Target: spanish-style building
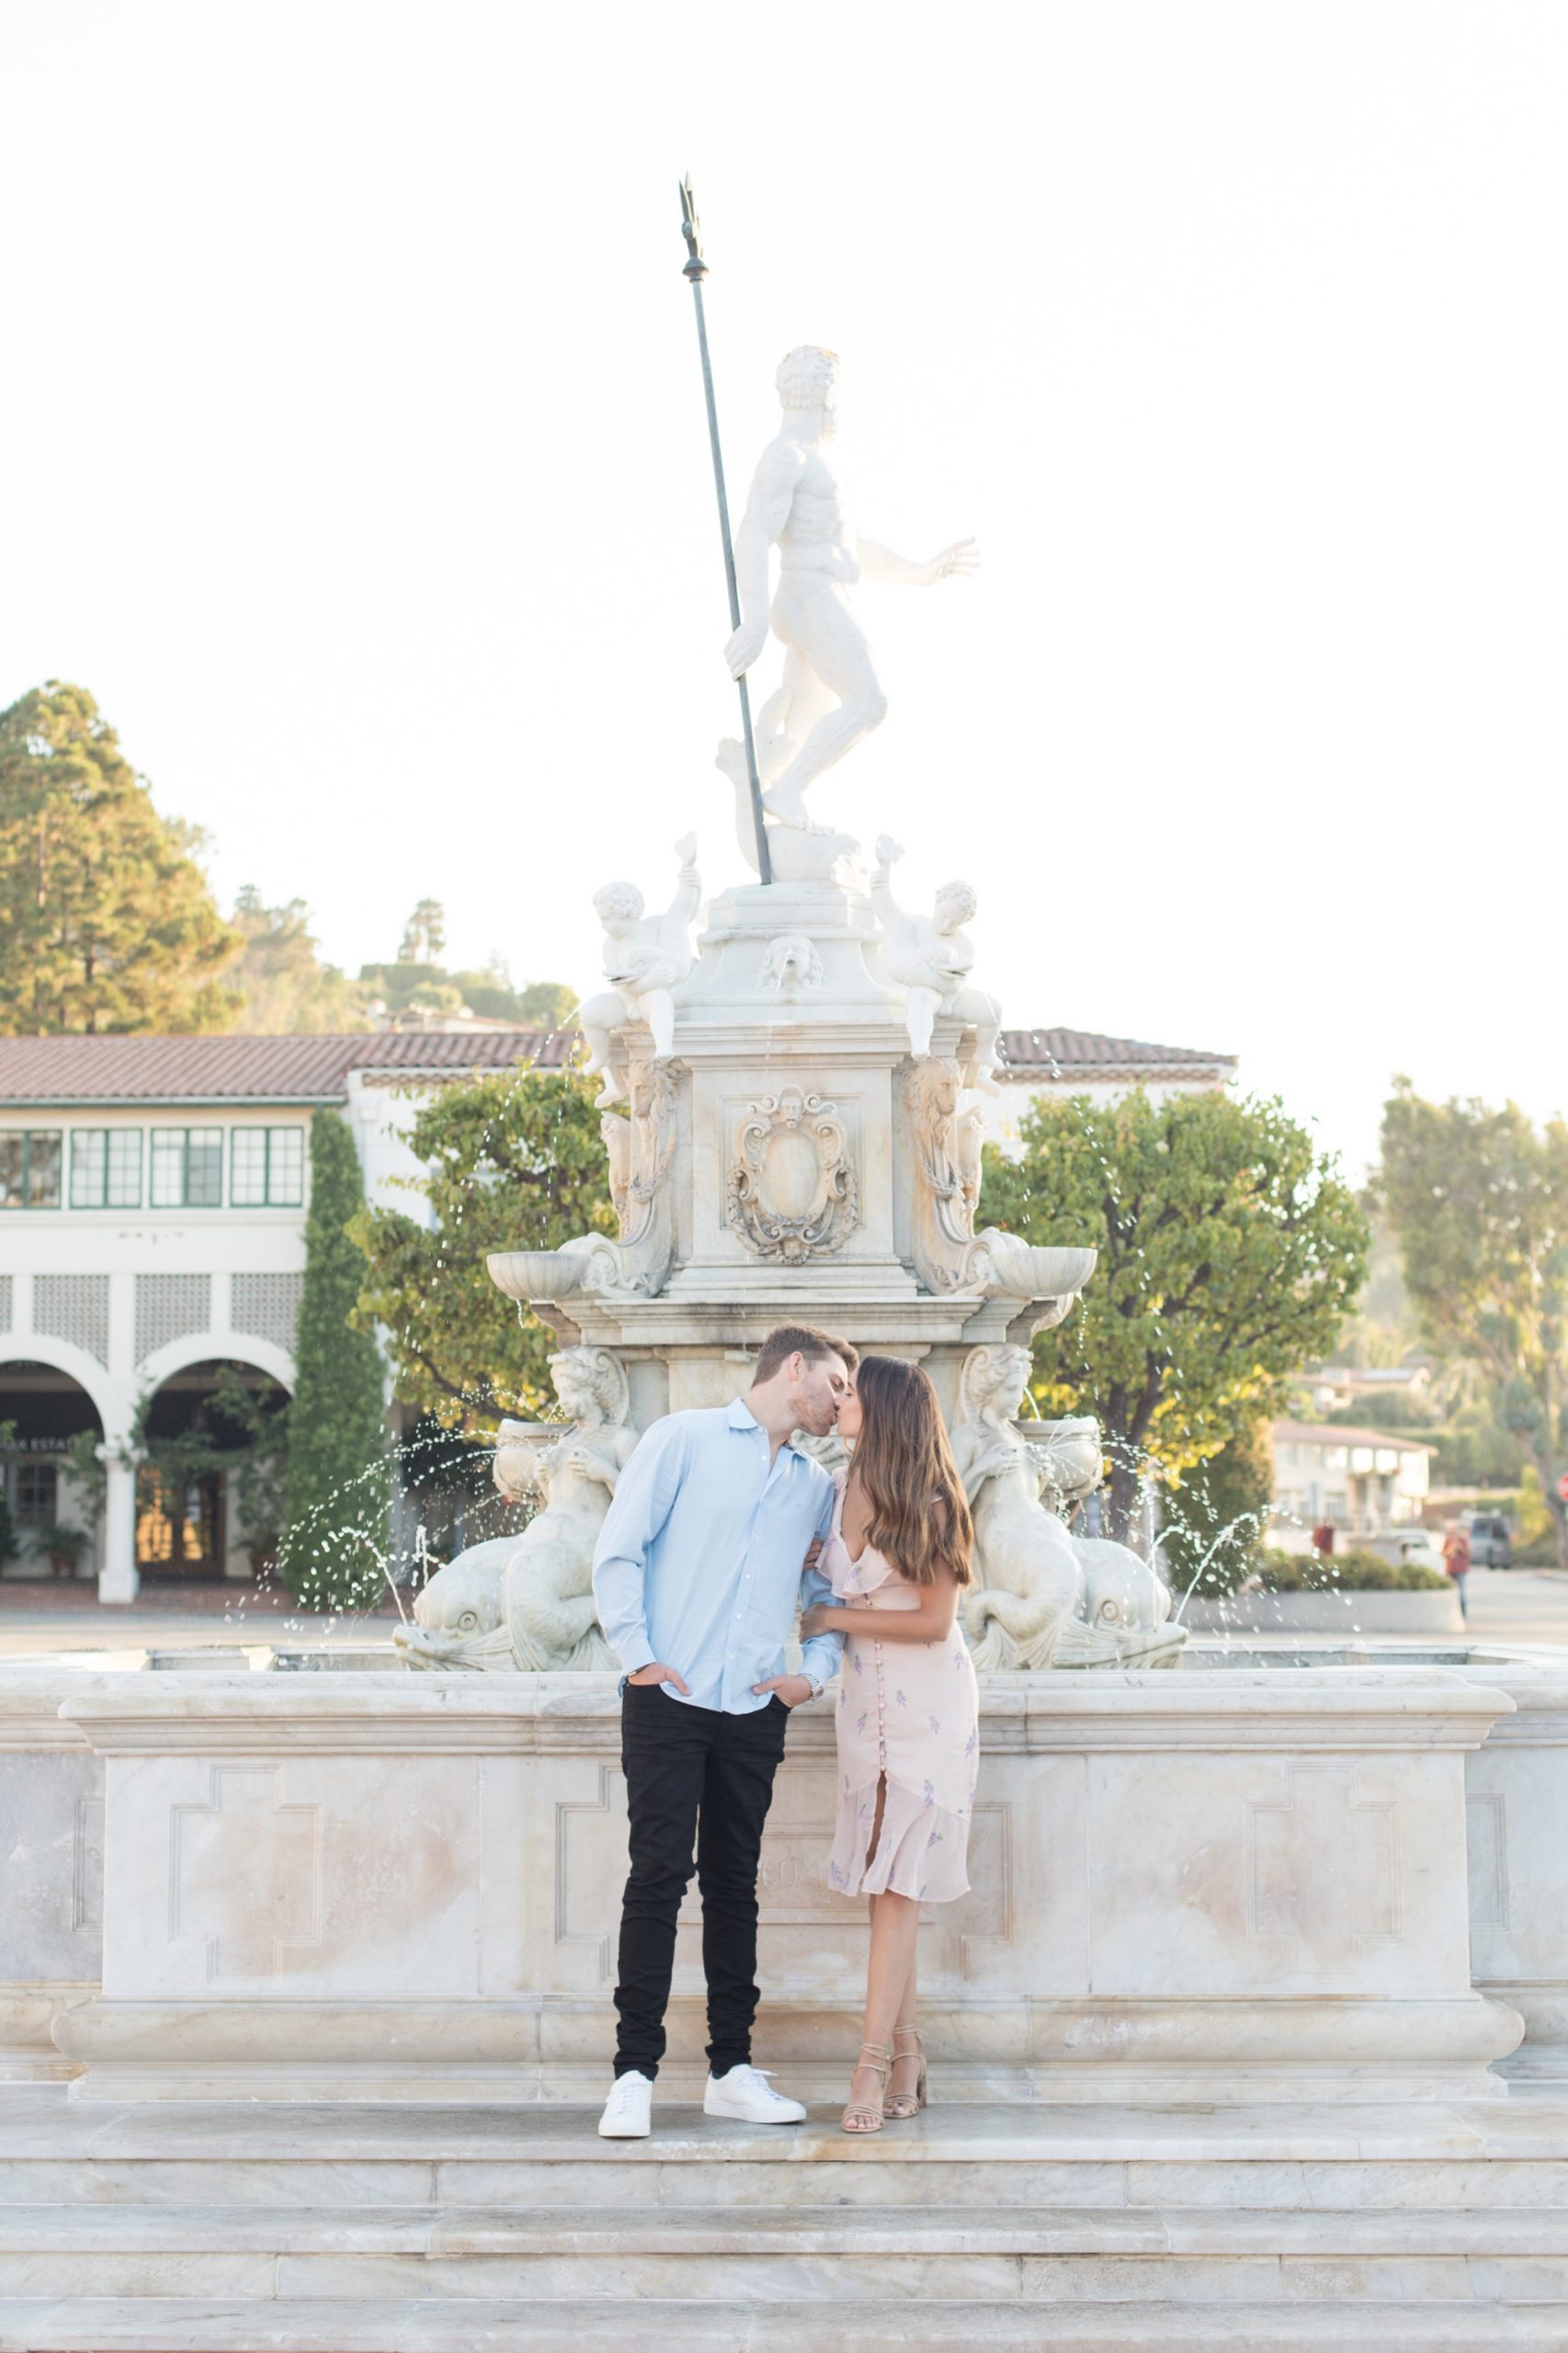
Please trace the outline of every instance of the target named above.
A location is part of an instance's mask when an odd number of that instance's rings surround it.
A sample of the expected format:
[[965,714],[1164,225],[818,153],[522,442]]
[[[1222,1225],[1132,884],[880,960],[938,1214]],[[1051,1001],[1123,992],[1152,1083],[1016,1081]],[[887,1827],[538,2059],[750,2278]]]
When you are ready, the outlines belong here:
[[1275,1513],[1306,1529],[1326,1522],[1351,1538],[1419,1521],[1428,1491],[1430,1464],[1437,1449],[1409,1438],[1368,1427],[1283,1420],[1272,1425]]
[[[444,1082],[518,1063],[561,1068],[576,1053],[576,1034],[472,1027],[318,1036],[0,1038],[0,1424],[15,1425],[0,1458],[17,1545],[11,1574],[37,1574],[38,1540],[49,1528],[84,1518],[66,1449],[74,1433],[96,1433],[107,1480],[101,1520],[75,1567],[110,1601],[133,1599],[142,1573],[247,1577],[251,1566],[220,1477],[176,1506],[140,1499],[130,1439],[143,1409],[188,1415],[227,1364],[293,1391],[295,1324],[303,1285],[311,1114],[324,1105],[341,1109],[354,1133],[368,1199],[418,1214],[418,1198],[392,1181],[422,1173],[404,1139],[418,1107]],[[1030,1100],[1049,1089],[1119,1095],[1136,1086],[1198,1092],[1233,1076],[1234,1060],[1068,1029],[1006,1031],[1004,1086],[992,1131],[1007,1140]]]

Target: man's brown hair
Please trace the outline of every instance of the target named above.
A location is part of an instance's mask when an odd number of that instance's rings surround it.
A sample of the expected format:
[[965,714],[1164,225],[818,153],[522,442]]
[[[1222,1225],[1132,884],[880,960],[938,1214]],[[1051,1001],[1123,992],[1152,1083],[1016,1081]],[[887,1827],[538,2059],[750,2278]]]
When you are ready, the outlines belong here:
[[765,1337],[754,1369],[754,1385],[772,1379],[790,1356],[798,1352],[810,1360],[819,1360],[836,1354],[852,1374],[859,1362],[858,1351],[848,1340],[805,1324],[785,1324],[776,1328]]

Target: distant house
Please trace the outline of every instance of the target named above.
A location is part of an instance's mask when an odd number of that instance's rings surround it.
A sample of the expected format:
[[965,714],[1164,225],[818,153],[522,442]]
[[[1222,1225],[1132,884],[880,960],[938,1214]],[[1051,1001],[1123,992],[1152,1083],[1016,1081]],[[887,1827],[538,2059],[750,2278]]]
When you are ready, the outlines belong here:
[[1300,1385],[1319,1413],[1336,1412],[1355,1406],[1377,1415],[1381,1401],[1395,1398],[1421,1404],[1430,1393],[1432,1376],[1430,1366],[1420,1363],[1388,1367],[1325,1367],[1302,1378]]
[[1308,1529],[1326,1520],[1344,1535],[1364,1535],[1419,1520],[1428,1491],[1430,1464],[1437,1449],[1404,1437],[1367,1428],[1284,1419],[1272,1425],[1273,1498],[1276,1514]]

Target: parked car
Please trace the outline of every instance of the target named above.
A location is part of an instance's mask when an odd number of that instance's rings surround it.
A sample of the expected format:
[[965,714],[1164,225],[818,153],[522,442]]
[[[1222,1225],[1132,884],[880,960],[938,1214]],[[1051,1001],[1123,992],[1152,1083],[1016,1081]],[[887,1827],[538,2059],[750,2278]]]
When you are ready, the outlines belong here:
[[1387,1530],[1372,1536],[1354,1539],[1355,1550],[1372,1552],[1392,1563],[1422,1567],[1442,1573],[1447,1569],[1438,1540],[1430,1531],[1419,1527],[1408,1527]]
[[1511,1531],[1506,1518],[1495,1514],[1477,1513],[1470,1517],[1468,1524],[1472,1565],[1506,1570],[1512,1566]]

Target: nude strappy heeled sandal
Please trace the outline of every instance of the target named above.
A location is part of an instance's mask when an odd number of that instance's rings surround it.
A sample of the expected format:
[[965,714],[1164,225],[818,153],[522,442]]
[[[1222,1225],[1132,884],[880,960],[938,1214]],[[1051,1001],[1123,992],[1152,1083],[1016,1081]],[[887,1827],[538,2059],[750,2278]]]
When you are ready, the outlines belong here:
[[884,2120],[882,2100],[892,2060],[892,2052],[887,2047],[861,2042],[859,2064],[867,2064],[867,2053],[870,2054],[869,2063],[880,2077],[880,2093],[877,2105],[853,2101],[845,2108],[841,2120],[841,2130],[852,2135],[868,2134],[881,2131]]
[[[894,2027],[895,2046],[899,2036],[912,2038],[920,2055],[915,2089],[911,2093],[899,2093],[884,2096],[883,2115],[887,2120],[903,2120],[915,2117],[927,2103],[927,2069],[923,2040],[917,2029]],[[910,2054],[898,2052],[895,2047],[894,2061]]]

